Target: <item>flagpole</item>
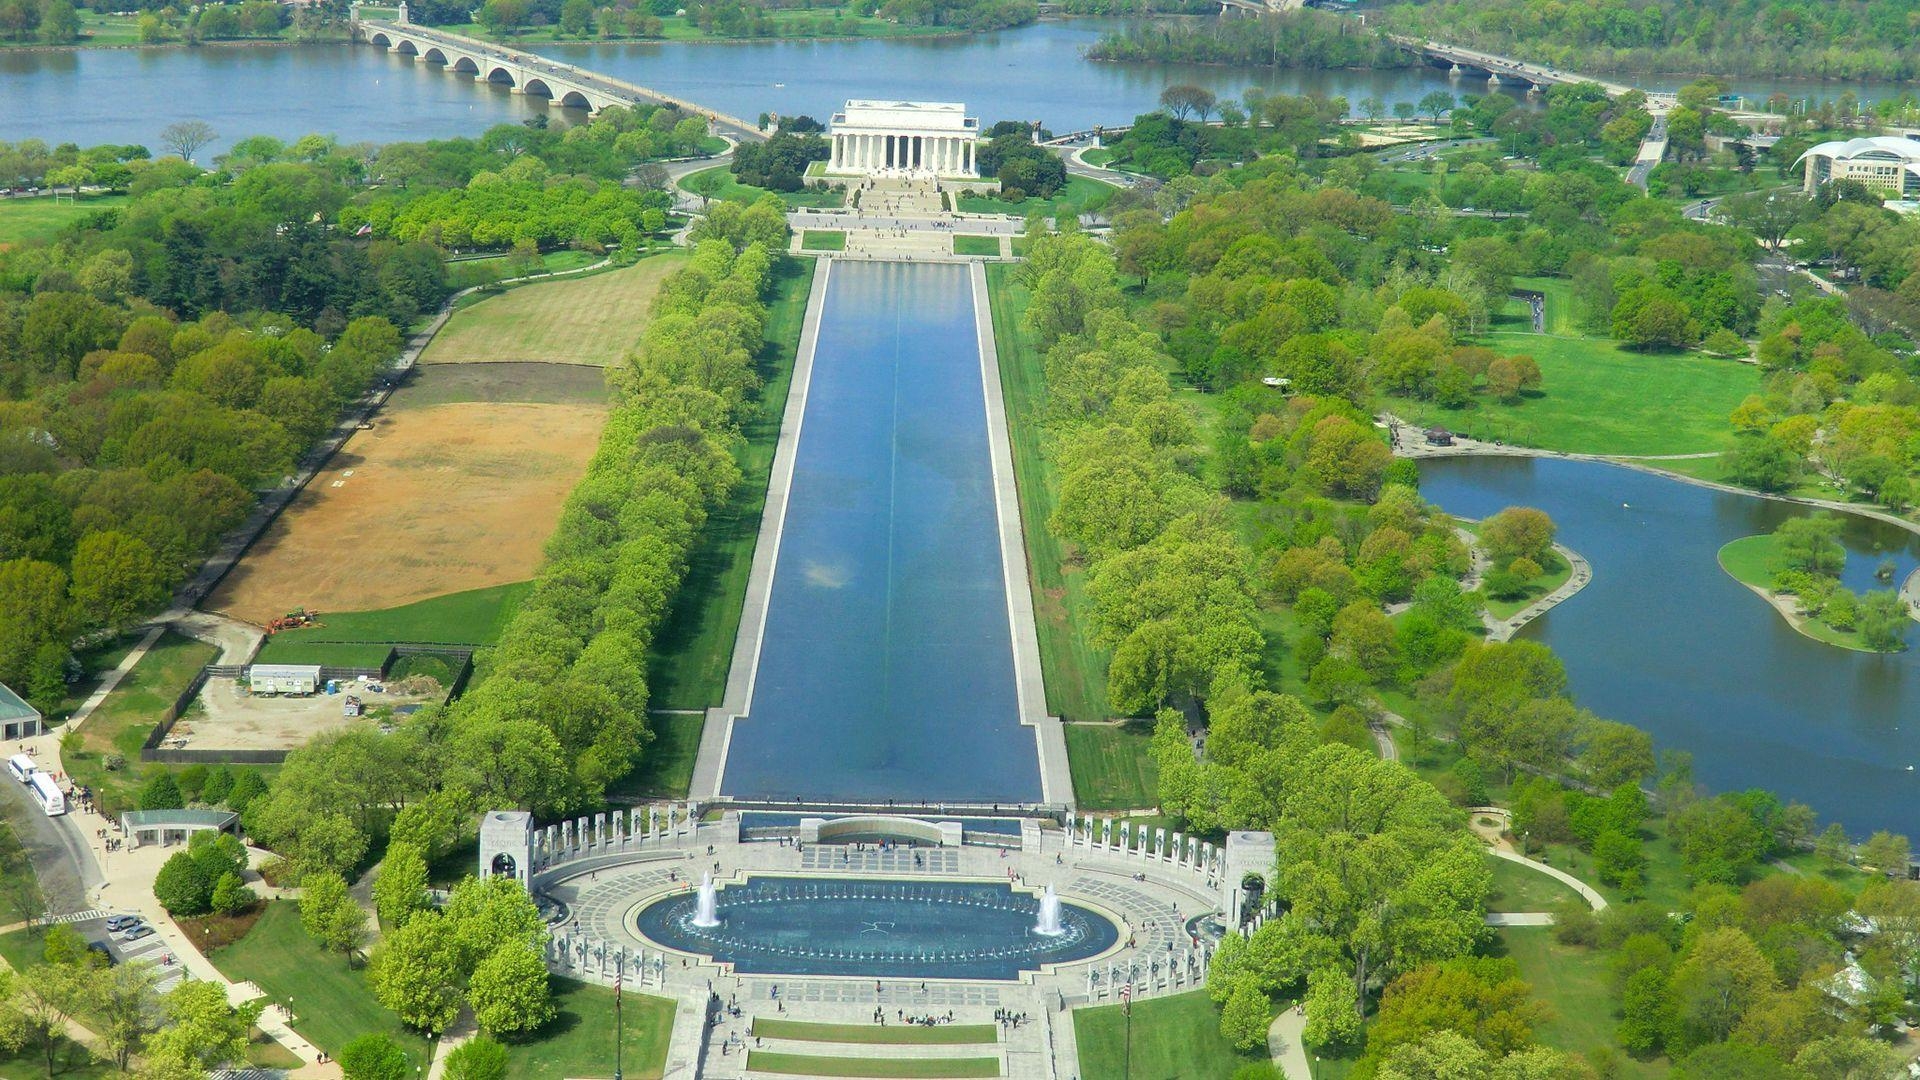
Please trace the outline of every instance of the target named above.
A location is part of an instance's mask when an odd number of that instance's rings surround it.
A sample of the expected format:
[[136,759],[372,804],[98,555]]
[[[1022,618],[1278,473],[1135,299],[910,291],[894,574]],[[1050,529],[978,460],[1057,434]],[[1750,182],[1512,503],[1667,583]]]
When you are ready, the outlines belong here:
[[623,1022],[622,1002],[623,992],[623,971],[624,965],[622,961],[617,970],[615,990],[616,1034],[616,1058],[614,1074],[614,1080],[622,1080]]

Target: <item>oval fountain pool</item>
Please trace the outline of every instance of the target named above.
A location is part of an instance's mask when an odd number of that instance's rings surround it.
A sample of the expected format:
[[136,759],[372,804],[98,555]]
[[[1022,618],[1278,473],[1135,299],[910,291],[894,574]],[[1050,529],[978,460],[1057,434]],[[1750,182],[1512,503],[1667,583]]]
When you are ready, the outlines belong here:
[[1120,930],[1109,917],[1068,901],[1059,901],[1058,933],[1041,933],[1043,898],[994,882],[943,882],[756,876],[718,890],[713,909],[719,925],[701,926],[699,895],[691,891],[659,899],[642,908],[635,918],[637,932],[661,946],[712,957],[746,973],[769,974],[1008,980],[1041,966],[1095,957],[1116,945]]

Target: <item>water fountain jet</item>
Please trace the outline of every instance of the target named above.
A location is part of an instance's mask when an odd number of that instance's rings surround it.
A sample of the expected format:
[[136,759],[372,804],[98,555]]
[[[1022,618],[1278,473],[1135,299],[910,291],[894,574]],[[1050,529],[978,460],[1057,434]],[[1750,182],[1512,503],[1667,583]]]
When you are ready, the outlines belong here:
[[1056,937],[1064,935],[1066,931],[1062,924],[1062,910],[1061,903],[1053,887],[1050,883],[1046,888],[1041,900],[1039,912],[1034,929],[1035,933],[1048,937]]
[[717,915],[717,889],[713,881],[711,872],[705,872],[698,890],[696,912],[692,922],[694,926],[702,928],[713,928],[721,925]]

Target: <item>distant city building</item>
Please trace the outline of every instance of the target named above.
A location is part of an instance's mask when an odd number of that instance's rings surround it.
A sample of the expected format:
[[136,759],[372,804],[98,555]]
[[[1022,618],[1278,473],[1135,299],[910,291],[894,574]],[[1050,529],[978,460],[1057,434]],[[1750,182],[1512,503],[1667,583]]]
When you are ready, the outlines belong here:
[[1920,140],[1896,136],[1873,136],[1819,143],[1804,152],[1794,165],[1805,163],[1804,191],[1810,195],[1824,184],[1837,180],[1852,180],[1896,198],[1920,197]]
[[978,118],[967,116],[961,103],[849,100],[842,111],[833,115],[830,125],[831,155],[827,172],[880,177],[971,178],[978,176],[974,153],[980,130]]
[[41,733],[41,714],[7,686],[0,684],[0,737],[10,740],[28,738]]

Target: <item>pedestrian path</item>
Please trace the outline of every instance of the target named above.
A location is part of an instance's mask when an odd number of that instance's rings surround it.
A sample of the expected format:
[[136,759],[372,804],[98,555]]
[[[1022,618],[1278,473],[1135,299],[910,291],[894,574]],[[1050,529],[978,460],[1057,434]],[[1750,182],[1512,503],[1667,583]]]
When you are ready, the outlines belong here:
[[1293,1007],[1287,1007],[1275,1018],[1268,1030],[1268,1048],[1271,1059],[1287,1080],[1311,1080],[1312,1072],[1303,1042],[1305,1017]]

